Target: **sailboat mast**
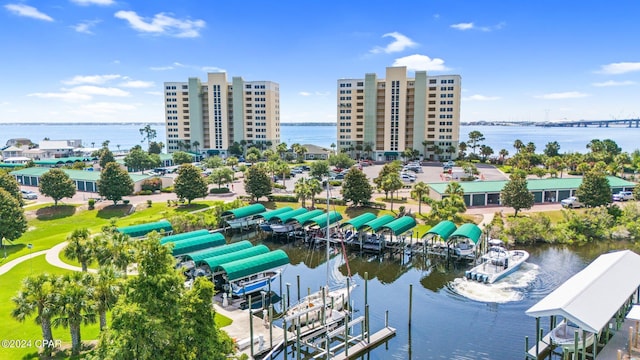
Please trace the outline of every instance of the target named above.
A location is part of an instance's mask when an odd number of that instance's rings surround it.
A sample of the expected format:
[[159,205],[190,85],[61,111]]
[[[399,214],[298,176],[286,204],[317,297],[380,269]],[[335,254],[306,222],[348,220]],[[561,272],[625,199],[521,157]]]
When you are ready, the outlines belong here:
[[329,207],[330,203],[329,198],[329,177],[327,177],[326,190],[327,196],[326,200],[327,204],[327,215],[326,242],[326,259],[327,263],[326,270],[327,271],[326,278],[326,283],[328,289],[329,283],[329,277],[330,273],[329,264],[330,255],[329,248],[330,223],[330,216]]

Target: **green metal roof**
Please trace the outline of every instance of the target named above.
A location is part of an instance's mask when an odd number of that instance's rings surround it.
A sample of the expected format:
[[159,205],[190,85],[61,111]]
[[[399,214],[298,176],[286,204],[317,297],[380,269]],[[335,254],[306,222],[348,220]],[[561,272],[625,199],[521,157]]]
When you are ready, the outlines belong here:
[[427,231],[423,236],[424,237],[430,234],[433,235],[437,235],[445,241],[450,235],[456,231],[456,225],[452,222],[448,220],[444,220],[439,223]]
[[226,216],[233,215],[233,217],[237,219],[246,217],[259,214],[265,212],[265,207],[261,204],[254,204],[246,206],[231,210],[225,211],[220,216]]
[[95,161],[99,159],[96,157],[68,157],[64,158],[56,158],[36,160],[33,162],[38,165],[57,165],[68,164],[76,162],[86,162]]
[[255,256],[268,253],[270,249],[264,245],[258,245],[253,247],[226,254],[210,257],[200,261],[198,265],[207,264],[212,271],[217,272],[221,270],[217,268],[224,264],[238,260],[245,259]]
[[[570,189],[576,189],[582,184],[582,177],[574,177],[570,178],[527,179],[527,186],[530,191],[557,190]],[[459,182],[465,194],[476,193],[500,193],[508,181],[502,180],[500,181],[483,181]],[[636,184],[613,176],[607,176],[610,187],[615,188],[625,187],[626,188],[631,188],[636,186]],[[445,193],[446,188],[449,182],[443,183],[430,183],[429,186],[435,191],[441,195]]]
[[198,230],[174,235],[166,236],[160,239],[160,244],[164,244],[168,242],[174,242],[195,237],[209,234],[209,231],[205,229],[200,229],[202,230]]
[[117,228],[117,231],[131,237],[142,237],[153,231],[162,232],[169,232],[173,231],[171,224],[166,220],[162,220],[155,222],[142,224],[123,227]]
[[322,210],[316,209],[309,212],[294,216],[294,217],[290,218],[287,222],[296,221],[301,224],[305,223],[307,221],[324,213]]
[[233,281],[255,274],[284,265],[289,264],[289,259],[286,253],[281,250],[276,250],[271,252],[253,257],[235,261],[221,265],[220,269],[226,272],[228,281]]
[[0,163],[0,168],[14,168],[25,167],[25,164],[9,163]]
[[322,214],[306,221],[301,225],[306,226],[315,224],[322,228],[327,227],[327,223],[332,224],[341,220],[342,219],[342,215],[336,211],[332,211],[327,214]]
[[[97,182],[100,178],[100,171],[73,170],[67,169],[60,169],[64,172],[74,181],[84,181]],[[43,174],[50,170],[50,168],[36,167],[31,167],[13,171],[9,174],[16,176],[32,176],[39,177]],[[145,175],[133,174],[129,174],[132,181],[137,182],[150,178],[151,176],[144,174]]]
[[395,235],[402,234],[416,226],[416,222],[414,218],[410,216],[403,216],[403,217],[396,219],[393,221],[382,226],[379,230],[383,230],[387,229],[391,231]]
[[272,218],[275,219],[279,220],[283,223],[284,223],[296,216],[307,213],[309,211],[305,208],[299,208],[282,214],[278,214]]
[[257,217],[262,217],[265,221],[269,221],[270,220],[277,215],[292,211],[294,209],[293,208],[286,206],[288,207],[284,207],[277,209],[273,210],[264,212],[264,213],[257,215]]
[[475,243],[477,243],[483,231],[477,225],[470,223],[465,223],[458,228],[455,232],[453,232],[447,240],[450,240],[456,237],[464,237],[469,239]]
[[244,240],[235,243],[218,247],[193,252],[186,254],[185,259],[188,260],[193,260],[199,266],[199,262],[207,258],[217,256],[234,252],[253,247],[252,244],[248,240]]
[[376,219],[376,215],[372,213],[364,213],[354,218],[342,223],[340,226],[340,228],[350,225],[356,230],[361,230],[359,229],[363,227],[363,225],[372,220]]
[[166,245],[173,244],[172,252],[173,256],[177,256],[187,254],[192,252],[209,248],[221,246],[227,244],[224,236],[220,237],[221,234],[217,233],[215,234],[210,234],[192,238],[188,239],[181,240],[176,242],[171,242],[164,244]]
[[395,220],[395,218],[391,215],[386,214],[379,217],[366,223],[362,226],[363,229],[368,227],[369,228],[373,231],[375,232],[383,226]]

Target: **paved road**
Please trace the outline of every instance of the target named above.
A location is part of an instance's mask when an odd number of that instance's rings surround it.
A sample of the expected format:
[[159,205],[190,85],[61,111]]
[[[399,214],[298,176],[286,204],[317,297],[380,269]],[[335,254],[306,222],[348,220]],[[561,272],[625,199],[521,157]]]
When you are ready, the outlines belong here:
[[47,253],[48,250],[44,250],[22,256],[18,258],[12,260],[7,263],[0,266],[0,276],[6,273],[12,269],[14,267],[23,262],[31,259],[34,257],[42,255]]

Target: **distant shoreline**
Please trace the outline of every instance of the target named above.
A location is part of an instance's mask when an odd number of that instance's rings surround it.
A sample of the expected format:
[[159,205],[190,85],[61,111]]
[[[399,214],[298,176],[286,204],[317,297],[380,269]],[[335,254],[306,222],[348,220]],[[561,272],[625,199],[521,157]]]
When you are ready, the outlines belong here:
[[[163,122],[111,122],[107,123],[87,122],[79,122],[75,123],[65,122],[42,122],[38,123],[32,122],[19,122],[17,123],[0,123],[0,126],[14,126],[18,125],[37,126],[48,126],[71,125],[78,126],[87,125],[95,126],[118,125],[153,125],[162,126],[166,124]],[[338,124],[334,122],[293,122],[285,123],[281,122],[280,125],[283,126],[335,126]]]

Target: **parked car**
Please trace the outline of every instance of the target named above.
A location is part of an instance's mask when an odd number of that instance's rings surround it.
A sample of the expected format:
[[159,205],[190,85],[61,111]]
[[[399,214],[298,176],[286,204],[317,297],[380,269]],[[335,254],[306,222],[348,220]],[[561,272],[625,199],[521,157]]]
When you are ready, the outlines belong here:
[[616,194],[615,193],[612,197],[614,201],[622,201],[633,200],[634,198],[633,192],[631,191],[621,191]]
[[405,173],[401,173],[400,176],[401,180],[403,181],[414,182],[416,179],[416,177],[410,174]]
[[580,202],[578,198],[576,197],[570,197],[560,201],[562,207],[571,208],[579,208],[584,206],[584,204]]
[[25,190],[21,190],[23,200],[24,199],[33,200],[37,199],[37,194],[34,192]]

